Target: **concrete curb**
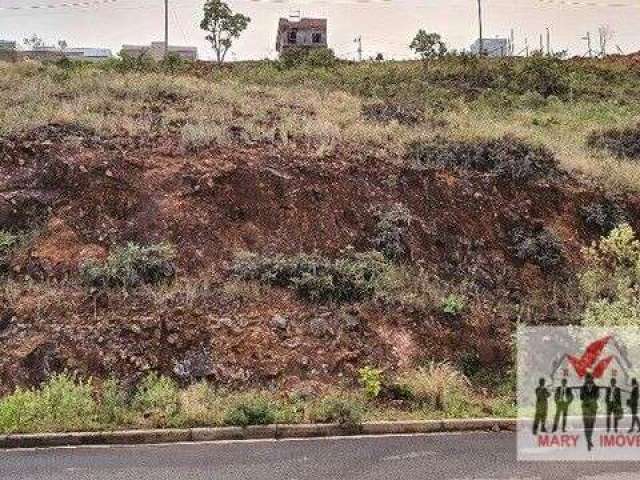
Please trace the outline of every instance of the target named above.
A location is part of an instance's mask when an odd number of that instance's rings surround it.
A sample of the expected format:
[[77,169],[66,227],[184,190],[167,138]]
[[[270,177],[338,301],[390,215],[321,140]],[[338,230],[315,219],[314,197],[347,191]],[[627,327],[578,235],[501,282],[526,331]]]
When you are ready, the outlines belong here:
[[57,447],[64,446],[99,445],[128,445],[233,440],[306,438],[335,436],[440,433],[468,431],[485,431],[516,430],[517,421],[513,419],[490,419],[464,419],[390,422],[372,422],[358,425],[320,424],[287,424],[241,427],[141,430],[63,433],[23,434],[0,435],[0,449]]

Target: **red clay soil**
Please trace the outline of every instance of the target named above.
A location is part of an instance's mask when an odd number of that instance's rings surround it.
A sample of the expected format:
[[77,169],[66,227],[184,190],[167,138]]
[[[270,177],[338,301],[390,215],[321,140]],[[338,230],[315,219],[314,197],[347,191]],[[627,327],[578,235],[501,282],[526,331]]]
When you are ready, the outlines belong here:
[[[504,366],[510,355],[507,341],[516,319],[533,314],[538,321],[559,321],[558,307],[569,309],[571,301],[544,302],[573,275],[581,260],[580,249],[598,236],[583,225],[578,209],[604,196],[596,188],[574,179],[513,185],[486,175],[415,169],[400,163],[386,163],[343,149],[328,158],[318,159],[311,149],[262,145],[221,147],[195,153],[184,152],[173,139],[100,138],[79,127],[46,126],[21,137],[0,139],[0,229],[36,231],[28,246],[12,258],[0,309],[0,391],[41,382],[48,374],[66,369],[96,376],[116,375],[133,381],[151,368],[186,381],[204,377],[223,384],[299,385],[334,382],[366,364],[392,369],[407,367],[428,358],[458,362],[469,355],[490,368]],[[229,263],[237,251],[298,253],[317,251],[332,257],[348,246],[370,251],[376,219],[372,211],[376,206],[402,202],[414,216],[406,239],[407,263],[420,265],[455,287],[464,281],[474,293],[469,311],[460,317],[443,314],[438,307],[425,309],[372,302],[350,305],[319,305],[306,302],[287,289],[252,287],[254,292],[229,292]],[[201,279],[208,288],[175,288],[168,293],[146,287],[128,294],[118,291],[90,293],[77,282],[78,267],[89,258],[103,258],[112,246],[131,241],[141,243],[170,241],[178,248],[179,286]],[[533,230],[545,227],[561,239],[565,261],[551,272],[514,257],[508,232],[515,226]],[[617,199],[638,228],[640,200],[625,197]]]

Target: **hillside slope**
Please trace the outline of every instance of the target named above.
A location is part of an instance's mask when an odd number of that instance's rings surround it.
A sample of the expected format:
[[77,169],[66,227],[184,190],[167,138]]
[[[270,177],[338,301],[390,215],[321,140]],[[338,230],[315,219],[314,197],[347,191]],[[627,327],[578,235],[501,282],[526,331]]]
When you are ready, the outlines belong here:
[[[640,199],[633,189],[608,192],[608,185],[565,167],[561,155],[509,137],[478,147],[476,140],[444,141],[449,127],[420,122],[417,128],[358,119],[378,133],[406,135],[428,152],[413,153],[408,143],[390,155],[393,145],[360,144],[344,132],[326,150],[311,131],[281,142],[282,127],[271,138],[211,140],[197,146],[185,143],[185,132],[169,122],[167,110],[154,110],[157,99],[142,101],[161,127],[150,131],[100,129],[60,113],[0,137],[0,230],[17,234],[21,238],[6,256],[0,298],[0,391],[39,383],[53,373],[65,370],[101,377],[112,375],[132,381],[151,369],[186,382],[203,377],[225,385],[279,385],[288,388],[307,382],[331,383],[349,377],[366,364],[399,371],[429,359],[446,360],[467,370],[504,371],[511,363],[511,337],[516,321],[559,323],[575,320],[580,308],[574,281],[583,261],[581,250],[622,218],[640,230]],[[279,258],[305,253],[336,260],[358,252],[383,251],[386,244],[397,249],[387,258],[384,282],[355,301],[308,299],[298,289],[240,276],[233,260],[241,251]],[[106,262],[113,249],[127,244],[150,245],[167,242],[175,248],[175,278],[134,288],[104,288],[83,282],[83,264]],[[239,130],[215,118],[212,122],[233,137]],[[458,310],[445,308],[448,297],[465,304]],[[279,111],[296,111],[295,103],[283,107],[276,98]],[[126,111],[132,121],[148,122],[147,118]],[[313,108],[297,119],[319,118]],[[359,102],[348,99],[342,108],[359,108]],[[433,128],[440,136],[423,138]],[[166,108],[177,108],[170,96]],[[449,164],[467,158],[458,168]],[[63,82],[80,82],[73,76]]]

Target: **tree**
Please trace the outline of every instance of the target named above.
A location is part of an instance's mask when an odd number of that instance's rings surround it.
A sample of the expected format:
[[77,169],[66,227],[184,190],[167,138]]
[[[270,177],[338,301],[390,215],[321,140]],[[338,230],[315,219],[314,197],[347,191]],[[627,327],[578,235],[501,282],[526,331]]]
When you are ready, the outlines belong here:
[[607,47],[609,43],[614,37],[614,33],[609,25],[603,25],[599,27],[599,30],[600,55],[604,58],[607,54]]
[[42,49],[45,45],[44,41],[41,37],[34,33],[30,37],[24,38],[23,43],[25,46],[33,50]]
[[65,41],[67,40],[58,40],[58,47],[63,53],[68,47],[68,43]]
[[440,35],[436,33],[428,33],[424,30],[420,28],[409,47],[416,52],[425,61],[427,61],[444,56],[447,52],[446,44],[442,40]]
[[204,17],[200,24],[201,28],[209,33],[205,38],[211,43],[212,47],[216,53],[218,63],[222,63],[231,46],[234,39],[239,38],[240,34],[246,29],[250,21],[249,17],[239,13],[234,14],[229,6],[221,0],[206,0],[204,7]]

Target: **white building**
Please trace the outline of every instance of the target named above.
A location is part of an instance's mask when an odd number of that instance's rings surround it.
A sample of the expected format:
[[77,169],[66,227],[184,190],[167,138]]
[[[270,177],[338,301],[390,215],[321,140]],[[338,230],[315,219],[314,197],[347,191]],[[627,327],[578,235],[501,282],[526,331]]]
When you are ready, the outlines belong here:
[[18,47],[17,46],[15,41],[4,40],[0,39],[0,50],[14,50]]
[[103,61],[108,59],[112,57],[112,53],[110,49],[102,48],[68,48],[63,50],[64,56],[68,58],[73,60],[77,60],[95,62]]
[[[510,55],[510,51],[509,40],[504,38],[483,38],[482,43],[483,55],[491,57],[502,57]],[[478,39],[471,45],[470,49],[471,53],[476,55],[480,53],[480,39]]]
[[[163,60],[165,53],[165,42],[161,41],[162,42],[153,42],[149,45],[123,45],[121,50],[120,55],[126,55],[132,57],[139,57],[147,55],[157,61]],[[170,45],[168,49],[169,54],[176,55],[182,59],[195,61],[198,57],[197,47],[187,46],[174,46]]]

